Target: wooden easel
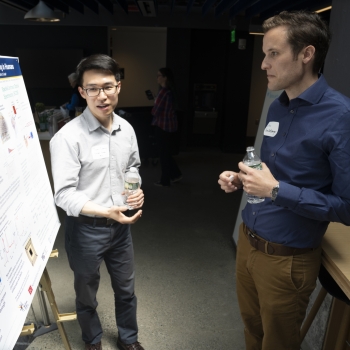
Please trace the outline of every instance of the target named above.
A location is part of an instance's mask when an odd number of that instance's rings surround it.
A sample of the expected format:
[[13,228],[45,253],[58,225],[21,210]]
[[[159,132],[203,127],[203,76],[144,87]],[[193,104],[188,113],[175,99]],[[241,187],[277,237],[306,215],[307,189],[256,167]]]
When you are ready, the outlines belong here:
[[[50,278],[46,266],[39,283],[41,287],[42,291],[46,292],[47,298],[49,301],[53,315],[57,324],[57,327],[63,342],[64,346],[66,350],[71,350],[71,347],[69,343],[67,335],[64,328],[63,322],[76,320],[77,316],[76,317],[76,312],[60,314],[56,303],[54,294],[52,290]],[[29,335],[34,333],[35,329],[33,322],[31,325],[24,326],[20,335],[20,336],[24,336]],[[53,250],[50,255],[50,258],[58,257],[58,250]]]

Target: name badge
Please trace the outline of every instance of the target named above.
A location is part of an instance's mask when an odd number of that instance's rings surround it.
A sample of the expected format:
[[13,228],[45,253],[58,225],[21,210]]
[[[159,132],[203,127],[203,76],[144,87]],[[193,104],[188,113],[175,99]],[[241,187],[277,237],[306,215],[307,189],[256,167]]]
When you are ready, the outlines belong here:
[[98,146],[93,146],[91,150],[93,159],[101,159],[109,157],[109,145],[100,145]]
[[274,137],[277,133],[279,128],[279,122],[269,122],[264,131],[264,136]]

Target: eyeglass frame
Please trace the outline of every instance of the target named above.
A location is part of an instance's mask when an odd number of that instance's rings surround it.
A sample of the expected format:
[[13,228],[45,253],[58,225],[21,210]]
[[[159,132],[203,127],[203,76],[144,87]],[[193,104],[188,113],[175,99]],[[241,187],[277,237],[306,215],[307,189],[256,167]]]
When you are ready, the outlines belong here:
[[[96,97],[100,95],[101,91],[102,90],[105,94],[106,96],[110,96],[114,95],[117,91],[118,87],[120,87],[121,83],[121,82],[117,82],[119,83],[116,85],[111,85],[101,88],[96,87],[92,88],[86,88],[82,87],[82,88],[86,93],[88,97]],[[104,90],[106,88],[110,88],[112,86],[116,88],[116,90],[115,92],[111,94],[107,94]],[[90,90],[91,89],[98,89],[99,91],[97,95],[91,96],[89,95],[88,90]]]

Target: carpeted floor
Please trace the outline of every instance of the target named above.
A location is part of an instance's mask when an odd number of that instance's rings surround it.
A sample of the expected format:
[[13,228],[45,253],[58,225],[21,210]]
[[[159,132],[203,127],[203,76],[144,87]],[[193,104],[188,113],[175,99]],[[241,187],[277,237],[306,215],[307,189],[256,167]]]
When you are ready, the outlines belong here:
[[[152,182],[159,180],[160,170],[159,164],[155,165],[150,161],[148,166],[142,166],[140,172],[143,179],[142,187],[145,193],[145,204],[142,218],[132,227],[136,267],[136,293],[138,301],[139,340],[146,350],[214,350],[225,349],[240,350],[244,348],[243,326],[240,317],[235,292],[235,252],[232,240],[232,234],[240,202],[240,194],[225,194],[217,184],[218,176],[223,170],[236,169],[243,155],[224,154],[218,149],[193,149],[179,154],[176,158],[183,173],[183,180],[169,188],[155,187]],[[50,259],[47,266],[52,283],[52,287],[60,313],[74,312],[74,296],[72,272],[69,268],[64,248],[64,238],[62,225],[53,248],[59,249],[59,259]],[[116,349],[117,331],[115,325],[113,301],[113,294],[110,286],[108,272],[103,264],[101,283],[98,295],[98,311],[104,329],[103,350]],[[52,349],[65,349],[59,334],[56,330],[35,338],[27,348],[31,350]],[[77,321],[63,323],[72,349],[84,349]],[[33,322],[39,327],[42,319],[36,296],[27,318],[27,322]],[[59,209],[59,213],[63,224],[64,213]],[[55,321],[50,311],[51,322]]]

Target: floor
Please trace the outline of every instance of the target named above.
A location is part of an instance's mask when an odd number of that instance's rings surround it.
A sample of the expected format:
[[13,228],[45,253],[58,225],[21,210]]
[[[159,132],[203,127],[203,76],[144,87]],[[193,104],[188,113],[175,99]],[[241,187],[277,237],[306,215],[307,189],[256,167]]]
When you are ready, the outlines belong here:
[[[242,194],[225,194],[217,185],[218,175],[224,170],[236,168],[243,155],[224,154],[218,149],[193,149],[179,154],[176,158],[183,173],[183,180],[169,188],[155,187],[152,182],[159,180],[160,170],[159,164],[155,165],[142,166],[140,171],[143,179],[142,187],[145,193],[145,203],[142,217],[132,228],[134,244],[136,269],[136,293],[138,301],[139,340],[146,350],[214,350],[225,349],[240,350],[244,348],[243,326],[240,317],[235,292],[235,253],[232,237],[233,230]],[[61,225],[54,248],[59,250],[59,258],[49,260],[47,267],[52,283],[52,287],[60,313],[73,312],[74,308],[73,276],[69,268],[65,251],[63,229]],[[103,264],[101,271],[102,277],[97,298],[99,302],[98,311],[104,329],[103,350],[116,349],[117,332],[115,325],[113,306],[113,294],[110,286],[108,274]],[[36,337],[28,346],[25,339],[18,340],[23,349],[36,350],[65,349],[59,334],[57,330]],[[64,323],[72,350],[84,349],[77,320]],[[26,321],[41,326],[42,316],[36,295]],[[64,213],[59,209],[59,214],[63,224]],[[51,322],[54,321],[49,309]]]

